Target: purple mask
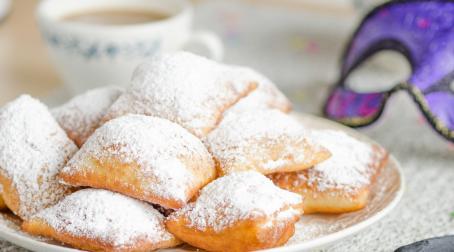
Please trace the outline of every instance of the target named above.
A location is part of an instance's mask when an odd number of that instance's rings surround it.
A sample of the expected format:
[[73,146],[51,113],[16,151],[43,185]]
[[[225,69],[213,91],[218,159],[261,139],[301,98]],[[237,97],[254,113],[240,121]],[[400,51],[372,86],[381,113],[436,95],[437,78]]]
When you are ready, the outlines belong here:
[[[449,140],[454,142],[454,0],[398,0],[386,3],[374,9],[364,18],[348,45],[343,58],[339,81],[332,91],[326,102],[324,109],[325,116],[350,126],[357,127],[371,124],[379,118],[389,97],[398,90],[406,90],[418,105],[423,114],[438,133]],[[412,74],[406,82],[397,84],[394,88],[385,91],[369,93],[357,92],[348,86],[345,82],[350,73],[372,55],[382,50],[393,50],[403,54],[410,64],[412,69]]]

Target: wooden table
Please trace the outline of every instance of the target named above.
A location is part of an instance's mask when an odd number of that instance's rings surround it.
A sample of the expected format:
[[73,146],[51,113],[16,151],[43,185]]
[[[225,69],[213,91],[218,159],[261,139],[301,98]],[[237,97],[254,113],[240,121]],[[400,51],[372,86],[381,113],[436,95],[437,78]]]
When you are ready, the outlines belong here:
[[0,104],[3,104],[22,93],[28,93],[34,96],[43,97],[47,95],[54,89],[58,87],[61,81],[55,72],[53,68],[42,40],[39,33],[35,18],[35,9],[38,1],[22,0],[14,0],[12,6],[12,11],[9,16],[4,22],[0,23]]

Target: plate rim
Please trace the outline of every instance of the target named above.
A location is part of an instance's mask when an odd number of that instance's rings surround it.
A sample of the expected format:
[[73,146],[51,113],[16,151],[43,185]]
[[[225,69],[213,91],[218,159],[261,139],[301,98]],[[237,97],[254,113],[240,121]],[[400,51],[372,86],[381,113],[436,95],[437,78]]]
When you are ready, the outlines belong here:
[[[406,187],[406,182],[404,178],[402,167],[400,163],[395,156],[390,153],[389,156],[389,161],[395,164],[394,168],[397,172],[399,176],[399,188],[396,192],[394,198],[381,210],[370,217],[356,224],[333,233],[317,238],[311,240],[280,247],[272,248],[259,251],[268,252],[283,252],[302,251],[324,247],[325,247],[335,242],[356,234],[377,222],[390,213],[398,205],[402,198]],[[324,124],[333,126],[349,133],[356,137],[358,137],[367,141],[381,146],[382,145],[359,131],[328,119],[310,114],[298,112],[292,112],[291,115],[295,117],[300,121],[308,120],[315,121],[319,121]]]
[[330,234],[317,238],[311,240],[280,247],[263,250],[260,251],[265,252],[281,252],[302,251],[324,247],[329,245],[344,238],[354,235],[377,222],[390,213],[399,203],[403,196],[405,188],[405,181],[403,177],[403,173],[400,164],[394,156],[390,155],[389,157],[390,161],[396,164],[394,169],[398,172],[399,176],[400,185],[398,190],[396,191],[395,196],[386,207],[381,210],[370,217],[360,222],[351,226]]
[[[377,222],[390,213],[399,203],[403,196],[406,186],[401,164],[391,153],[389,156],[389,160],[395,164],[394,168],[397,172],[399,176],[399,187],[395,194],[394,198],[390,201],[388,205],[370,217],[353,225],[333,233],[310,240],[297,243],[290,245],[267,249],[265,250],[259,250],[265,252],[284,252],[301,251],[325,247],[337,241],[339,241],[347,237],[354,235]],[[77,249],[49,243],[37,240],[24,234],[24,235],[17,232],[11,232],[9,228],[0,224],[0,237],[20,247],[34,251],[65,252],[78,252],[83,251]],[[366,140],[372,143],[379,144],[367,136],[355,130],[338,123],[331,121],[327,119],[309,114],[298,112],[292,112],[291,115],[299,119],[302,124],[304,120],[317,121],[329,125],[347,132],[355,136]],[[177,251],[179,250],[170,248],[161,251]]]

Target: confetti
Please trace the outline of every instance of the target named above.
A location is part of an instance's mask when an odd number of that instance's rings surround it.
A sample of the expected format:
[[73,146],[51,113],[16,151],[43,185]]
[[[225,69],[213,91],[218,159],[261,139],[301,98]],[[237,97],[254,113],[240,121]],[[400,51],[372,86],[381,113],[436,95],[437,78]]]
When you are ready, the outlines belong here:
[[426,120],[424,116],[420,115],[418,118],[418,124],[421,125],[425,125],[427,121]]
[[306,98],[306,96],[305,92],[301,91],[296,91],[292,92],[292,95],[291,95],[294,100],[297,101],[304,101]]
[[312,54],[320,52],[319,51],[319,46],[317,42],[313,40],[308,39],[303,36],[299,35],[295,36],[294,36],[289,39],[289,43],[290,47],[296,51]]
[[223,29],[223,36],[225,39],[226,43],[231,44],[236,44],[239,42],[241,35],[240,29],[241,15],[238,13],[233,11],[223,10],[219,13],[220,21],[221,25],[222,23]]
[[[454,143],[450,142],[448,142],[448,148],[452,150],[454,150]],[[453,211],[453,213],[454,213],[454,212]]]

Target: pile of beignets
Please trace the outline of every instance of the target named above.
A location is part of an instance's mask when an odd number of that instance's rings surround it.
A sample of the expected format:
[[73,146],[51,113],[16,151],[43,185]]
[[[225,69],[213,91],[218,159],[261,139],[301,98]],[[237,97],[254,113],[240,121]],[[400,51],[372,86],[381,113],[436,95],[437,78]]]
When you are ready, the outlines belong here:
[[50,110],[36,99],[24,94],[0,109],[0,179],[3,208],[7,208],[23,220],[22,229],[30,234],[52,238],[75,248],[92,251],[146,251],[177,246],[184,243],[210,251],[248,251],[275,247],[285,244],[295,231],[295,224],[303,213],[341,213],[359,210],[367,204],[372,185],[387,160],[387,153],[382,148],[362,142],[340,131],[308,129],[289,114],[291,104],[272,82],[260,74],[248,68],[222,64],[185,52],[157,55],[136,69],[129,88],[107,87],[93,90],[75,97],[62,106]]

